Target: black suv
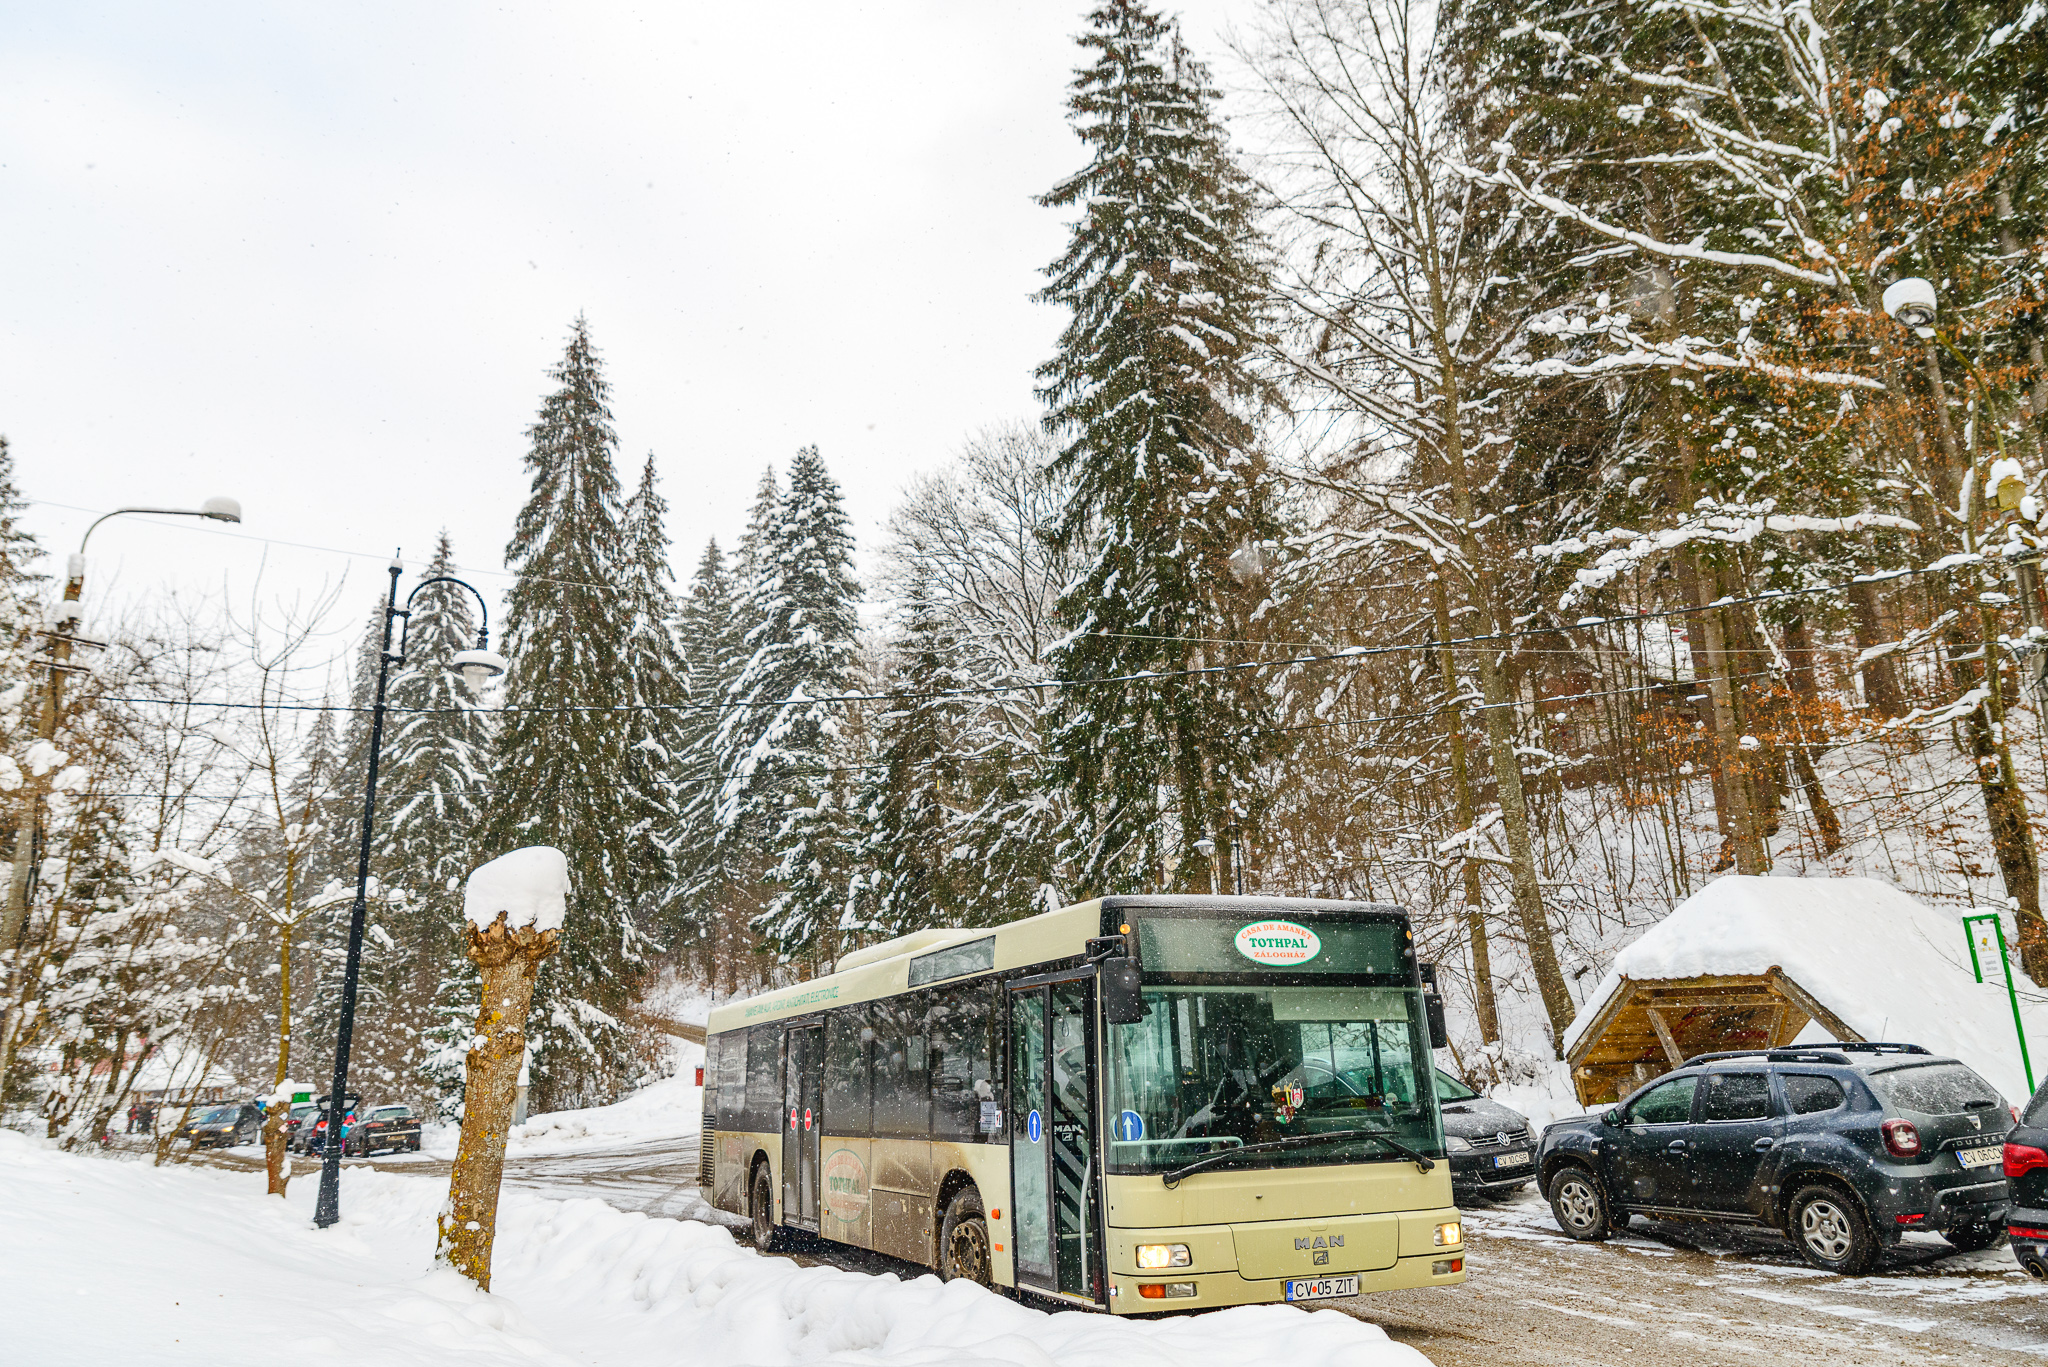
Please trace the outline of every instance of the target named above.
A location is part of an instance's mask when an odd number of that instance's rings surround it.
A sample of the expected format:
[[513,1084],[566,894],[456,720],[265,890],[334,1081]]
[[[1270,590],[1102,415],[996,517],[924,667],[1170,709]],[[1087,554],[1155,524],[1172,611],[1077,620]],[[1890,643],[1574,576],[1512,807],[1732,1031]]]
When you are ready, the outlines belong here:
[[2009,1193],[2000,1165],[2013,1114],[1991,1086],[1961,1062],[1935,1057],[1916,1045],[1860,1043],[1796,1049],[1700,1055],[1601,1114],[1557,1122],[1545,1130],[1538,1152],[1538,1175],[1562,1230],[1578,1240],[1602,1240],[1636,1214],[1665,1219],[1708,1220],[1782,1229],[1812,1266],[1839,1273],[1861,1275],[1907,1229],[1935,1230],[1960,1251],[1990,1247],[2003,1235]]
[[2037,1279],[2048,1280],[2048,1083],[2044,1083],[2029,1101],[2016,1126],[2007,1134],[2003,1154],[2003,1171],[2009,1183],[2011,1204],[2007,1217],[2013,1251],[2022,1268]]

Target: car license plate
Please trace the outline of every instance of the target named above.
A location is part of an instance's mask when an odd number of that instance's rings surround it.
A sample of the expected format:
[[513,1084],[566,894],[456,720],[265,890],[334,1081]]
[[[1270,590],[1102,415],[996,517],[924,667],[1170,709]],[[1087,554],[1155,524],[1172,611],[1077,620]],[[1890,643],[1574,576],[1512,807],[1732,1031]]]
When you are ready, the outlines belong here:
[[1531,1156],[1527,1151],[1497,1155],[1493,1161],[1496,1168],[1510,1168],[1530,1165]]
[[1986,1146],[1959,1150],[1958,1157],[1962,1165],[1967,1168],[1986,1168],[2002,1164],[2003,1146]]
[[1285,1299],[1290,1302],[1354,1296],[1358,1294],[1359,1276],[1354,1276],[1328,1277],[1287,1281]]

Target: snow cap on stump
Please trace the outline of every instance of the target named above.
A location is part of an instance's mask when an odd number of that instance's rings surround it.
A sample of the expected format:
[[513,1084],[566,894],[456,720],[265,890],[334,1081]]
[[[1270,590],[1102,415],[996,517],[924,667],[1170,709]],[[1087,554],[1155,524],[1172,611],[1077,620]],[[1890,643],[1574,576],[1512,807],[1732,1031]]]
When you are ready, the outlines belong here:
[[470,874],[465,886],[464,909],[466,921],[480,932],[489,929],[502,913],[508,930],[529,926],[537,931],[562,930],[570,884],[566,858],[560,850],[544,845],[515,850],[483,865]]

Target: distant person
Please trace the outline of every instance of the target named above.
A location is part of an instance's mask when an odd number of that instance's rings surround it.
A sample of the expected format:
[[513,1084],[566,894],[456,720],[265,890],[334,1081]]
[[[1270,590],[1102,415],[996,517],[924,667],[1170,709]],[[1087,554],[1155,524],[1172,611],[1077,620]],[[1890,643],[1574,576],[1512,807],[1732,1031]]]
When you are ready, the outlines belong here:
[[127,1111],[126,1134],[138,1134],[141,1121],[141,1104],[133,1101]]

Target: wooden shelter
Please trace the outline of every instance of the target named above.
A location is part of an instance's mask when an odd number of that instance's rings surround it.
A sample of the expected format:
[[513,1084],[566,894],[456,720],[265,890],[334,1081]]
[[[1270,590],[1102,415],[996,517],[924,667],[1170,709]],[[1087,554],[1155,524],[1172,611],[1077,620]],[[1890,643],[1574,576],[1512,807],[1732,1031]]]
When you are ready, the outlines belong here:
[[1567,1050],[1579,1103],[1588,1107],[1615,1101],[1635,1088],[1681,1065],[1686,1057],[1716,1051],[1786,1047],[1813,1021],[1844,1043],[1863,1040],[1838,1015],[1775,965],[1762,974],[1632,979],[1624,976]]

